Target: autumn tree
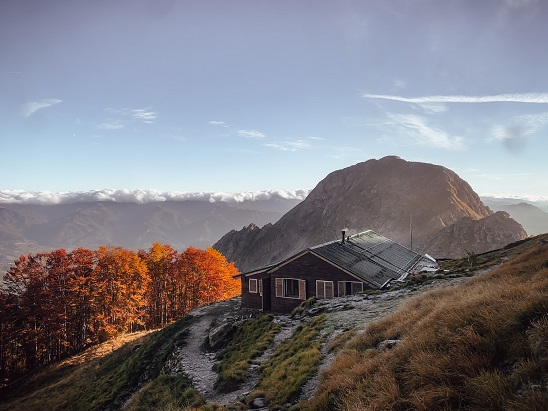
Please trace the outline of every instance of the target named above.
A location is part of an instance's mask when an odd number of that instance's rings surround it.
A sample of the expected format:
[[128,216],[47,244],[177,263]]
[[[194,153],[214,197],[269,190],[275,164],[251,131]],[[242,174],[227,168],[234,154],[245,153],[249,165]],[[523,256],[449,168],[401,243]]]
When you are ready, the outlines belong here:
[[178,275],[178,253],[171,246],[162,244],[155,242],[147,252],[141,250],[139,254],[147,266],[148,272],[150,278],[149,287],[147,291],[147,304],[148,324],[153,327],[162,326],[168,323],[179,316],[177,299],[178,287],[181,281]]
[[239,282],[232,277],[238,273],[232,262],[228,263],[224,257],[217,251],[211,248],[202,250],[190,247],[182,253],[180,261],[183,276],[189,285],[189,289],[188,310],[192,309],[204,304],[208,304],[212,302],[232,297],[239,294]]
[[123,249],[122,247],[100,246],[96,253],[97,261],[94,272],[95,281],[97,281],[97,305],[101,309],[96,315],[98,321],[98,326],[103,335],[101,339],[110,337],[120,332],[133,331],[141,328],[144,324],[146,308],[145,294],[150,281],[146,265],[139,257],[136,252]]
[[98,342],[98,334],[96,329],[97,325],[95,320],[96,314],[100,312],[100,308],[98,302],[99,289],[98,282],[95,276],[96,256],[95,252],[91,250],[82,248],[78,248],[70,253],[71,275],[67,284],[68,295],[70,296],[68,303],[70,316],[72,320],[70,326],[70,340],[71,348],[77,352],[90,345]]

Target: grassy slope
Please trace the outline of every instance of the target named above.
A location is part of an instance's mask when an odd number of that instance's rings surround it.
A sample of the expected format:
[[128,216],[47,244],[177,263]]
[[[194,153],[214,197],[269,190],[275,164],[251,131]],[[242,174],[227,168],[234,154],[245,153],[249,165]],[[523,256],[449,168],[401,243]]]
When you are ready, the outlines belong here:
[[[110,353],[79,365],[68,363],[59,364],[46,369],[8,391],[2,393],[3,400],[0,404],[0,410],[34,410],[38,409],[57,410],[103,410],[118,409],[133,393],[137,387],[157,379],[164,363],[176,344],[180,344],[184,339],[186,331],[193,321],[191,317],[187,317],[161,330],[140,338]],[[188,386],[188,381],[182,377],[180,381],[163,380],[162,388],[171,392],[187,405],[196,405],[203,404],[203,400],[193,393],[187,391],[183,393]]]
[[[521,245],[525,253],[481,276],[472,279],[459,287],[426,293],[411,301],[393,314],[373,324],[346,344],[323,377],[318,397],[300,408],[314,410],[449,409],[484,410],[488,409],[543,410],[548,409],[548,399],[546,387],[548,370],[548,245],[539,240],[535,246]],[[391,350],[378,350],[378,343],[388,339],[399,339],[399,343]],[[506,258],[498,252],[490,256],[482,256],[486,265],[489,259]],[[517,254],[516,246],[508,250]]]
[[[546,378],[548,371],[548,234],[492,253],[477,256],[476,268],[484,268],[502,262],[506,264],[457,288],[437,291],[422,295],[394,314],[379,321],[347,342],[352,333],[348,333],[332,345],[340,351],[330,370],[324,376],[319,390],[322,394],[300,408],[317,410],[326,409],[526,409],[547,409]],[[8,391],[0,392],[0,410],[81,410],[118,409],[134,393],[134,399],[126,410],[177,410],[193,407],[209,410],[223,409],[212,404],[206,405],[185,377],[172,377],[158,374],[174,345],[181,344],[194,318],[188,317],[160,331],[141,337],[115,350],[111,344],[106,355],[92,359],[87,353],[72,360],[48,368]],[[262,395],[272,405],[282,406],[295,400],[303,383],[315,372],[320,357],[318,336],[324,318],[318,317],[300,329],[285,343],[280,345],[269,362],[262,367],[259,385],[246,401]],[[234,352],[224,351],[222,366],[230,379],[231,372],[239,373],[238,363],[252,361],[254,348],[247,343],[254,338],[233,339]],[[443,267],[459,273],[470,268],[468,261],[448,261]],[[381,351],[376,348],[380,340],[402,339],[392,350]],[[256,322],[257,328],[265,327],[271,339],[272,324],[266,317]],[[248,409],[241,403],[225,409]],[[248,337],[257,331],[252,327],[244,337]]]

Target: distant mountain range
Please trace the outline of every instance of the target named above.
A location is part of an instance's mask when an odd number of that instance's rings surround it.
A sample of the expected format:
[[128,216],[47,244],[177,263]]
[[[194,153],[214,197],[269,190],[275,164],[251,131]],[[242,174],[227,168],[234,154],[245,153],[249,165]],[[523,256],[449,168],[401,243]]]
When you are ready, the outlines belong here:
[[270,195],[263,199],[256,199],[239,201],[205,201],[191,200],[169,201],[155,201],[142,204],[105,201],[54,204],[50,205],[9,203],[0,203],[0,273],[4,272],[11,263],[22,254],[44,251],[60,248],[70,250],[80,247],[95,249],[100,245],[113,245],[135,250],[148,248],[156,241],[169,244],[176,249],[183,250],[190,246],[201,248],[207,248],[229,231],[233,229],[238,229],[252,222],[262,225],[276,221],[286,212],[301,201],[297,198],[287,198],[277,195]]
[[453,258],[463,256],[468,251],[483,252],[498,248],[517,240],[526,238],[527,234],[521,225],[504,212],[493,213],[480,199],[470,186],[454,172],[442,166],[406,161],[394,156],[371,160],[331,173],[312,190],[305,200],[292,209],[277,222],[260,228],[254,223],[239,231],[231,231],[213,246],[221,252],[241,270],[247,270],[284,259],[304,248],[338,238],[342,229],[346,228],[349,234],[369,229],[411,248],[411,227],[413,235],[413,249],[423,253],[430,253],[437,258]]
[[483,202],[495,211],[505,211],[514,219],[522,225],[529,235],[535,235],[548,233],[548,206],[545,206],[543,202],[538,202],[536,206],[520,199],[500,199],[489,197],[481,197]]

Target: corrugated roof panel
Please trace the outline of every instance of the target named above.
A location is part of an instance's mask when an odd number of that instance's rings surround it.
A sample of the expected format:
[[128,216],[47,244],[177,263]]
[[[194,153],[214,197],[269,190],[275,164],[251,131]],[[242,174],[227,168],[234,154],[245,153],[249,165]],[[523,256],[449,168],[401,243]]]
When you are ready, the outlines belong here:
[[344,244],[340,241],[334,241],[311,248],[311,250],[374,286],[381,287],[391,280],[398,279],[412,268],[421,257],[421,255],[372,231],[367,231],[348,238]]

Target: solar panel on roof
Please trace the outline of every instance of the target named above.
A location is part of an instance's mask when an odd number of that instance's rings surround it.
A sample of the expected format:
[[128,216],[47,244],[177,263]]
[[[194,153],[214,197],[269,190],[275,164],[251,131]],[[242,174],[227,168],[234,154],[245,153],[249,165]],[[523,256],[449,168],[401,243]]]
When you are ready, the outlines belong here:
[[343,243],[339,241],[334,241],[311,248],[315,252],[366,281],[378,286],[382,286],[390,280],[399,278],[409,270],[420,259],[421,255],[372,231],[368,231],[350,237]]

